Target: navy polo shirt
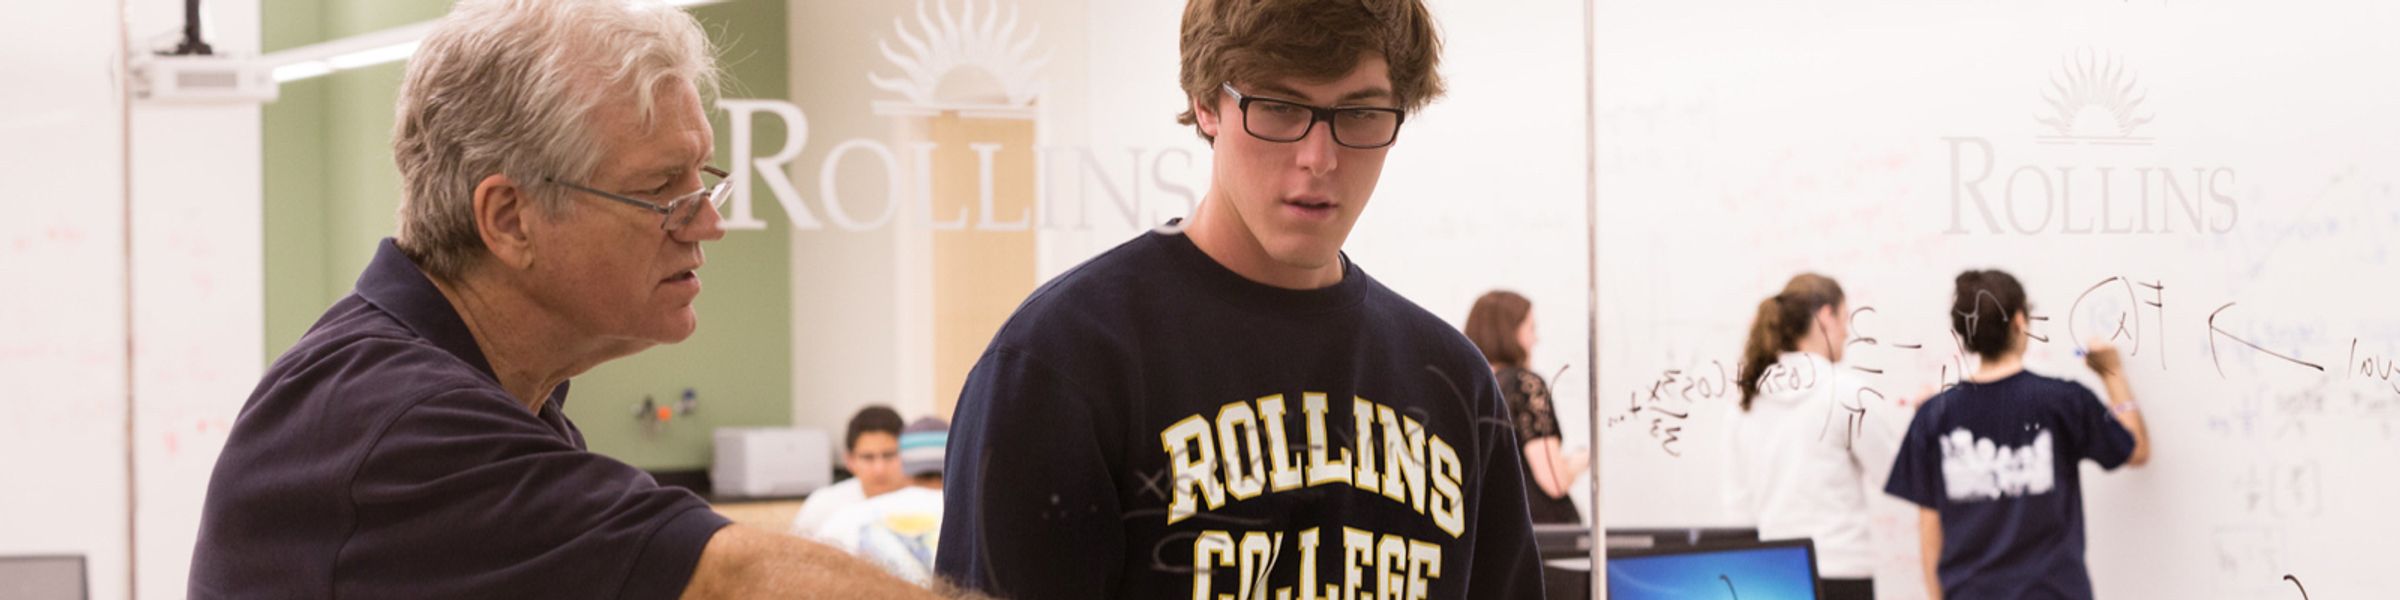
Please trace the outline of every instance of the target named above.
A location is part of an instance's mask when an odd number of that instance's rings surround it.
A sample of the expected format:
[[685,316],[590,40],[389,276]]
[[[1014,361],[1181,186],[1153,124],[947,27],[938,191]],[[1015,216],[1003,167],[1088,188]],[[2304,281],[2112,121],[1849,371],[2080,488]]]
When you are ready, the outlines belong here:
[[504,391],[462,318],[420,269],[387,238],[349,295],[334,304],[300,341],[271,366],[241,411],[208,486],[189,582],[192,598],[674,598],[681,594],[709,537],[729,522],[688,491],[660,486],[640,469],[588,451],[578,430],[562,411],[567,386],[561,385],[538,411],[529,411]]

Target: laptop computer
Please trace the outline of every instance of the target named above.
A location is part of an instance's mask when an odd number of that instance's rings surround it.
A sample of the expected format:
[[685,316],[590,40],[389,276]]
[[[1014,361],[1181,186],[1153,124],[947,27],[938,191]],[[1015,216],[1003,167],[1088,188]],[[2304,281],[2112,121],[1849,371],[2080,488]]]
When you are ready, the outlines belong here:
[[1779,540],[1659,547],[1644,549],[1610,549],[1606,567],[1606,589],[1611,600],[1684,600],[1707,599],[1746,600],[1816,600],[1818,596],[1813,543],[1808,540]]
[[52,555],[48,556],[0,556],[0,600],[84,600],[88,595],[84,558],[79,555]]

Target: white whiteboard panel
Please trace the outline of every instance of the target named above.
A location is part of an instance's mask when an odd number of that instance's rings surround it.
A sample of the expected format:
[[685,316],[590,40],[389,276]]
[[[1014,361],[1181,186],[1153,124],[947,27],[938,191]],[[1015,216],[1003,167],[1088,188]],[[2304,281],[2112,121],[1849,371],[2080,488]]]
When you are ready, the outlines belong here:
[[[2286,573],[2319,598],[2388,596],[2378,578],[2400,523],[2382,503],[2400,493],[2400,388],[2392,366],[2400,354],[2400,269],[2390,248],[2400,228],[2400,69],[2400,8],[2365,2],[2236,3],[2038,2],[1599,3],[1596,63],[1601,296],[1604,507],[1611,526],[1734,524],[1717,496],[1721,415],[1733,403],[1730,375],[1756,304],[1799,271],[1839,278],[1860,316],[1851,363],[1894,398],[1942,384],[1967,365],[1946,331],[1951,278],[1965,268],[2001,267],[2023,280],[2047,338],[2028,355],[2034,371],[2096,384],[2073,353],[2077,336],[2116,336],[2157,446],[2151,466],[2085,477],[2090,569],[2102,598],[2299,598]],[[1920,596],[1911,509],[1878,494],[1876,538],[1887,546],[1878,578],[1883,597]],[[1874,426],[1901,427],[1908,414],[1887,408]]]
[[85,556],[93,598],[124,598],[127,584],[125,409],[127,356],[124,268],[123,107],[118,86],[118,7],[112,3],[70,2],[12,5],[8,19],[0,21],[0,80],[11,81],[0,97],[0,171],[12,188],[0,197],[0,276],[9,282],[0,296],[0,379],[10,386],[0,404],[0,482],[0,555],[76,554]]

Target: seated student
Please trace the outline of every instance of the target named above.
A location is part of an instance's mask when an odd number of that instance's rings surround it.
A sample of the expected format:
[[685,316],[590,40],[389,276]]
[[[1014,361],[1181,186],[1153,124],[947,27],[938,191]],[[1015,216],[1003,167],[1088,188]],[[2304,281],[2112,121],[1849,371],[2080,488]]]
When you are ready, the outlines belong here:
[[845,436],[844,466],[854,477],[819,490],[808,496],[794,519],[790,532],[795,535],[820,537],[825,522],[846,508],[870,498],[900,489],[906,485],[899,458],[899,441],[903,422],[897,411],[878,404],[861,409],[849,422]]
[[817,535],[829,545],[849,551],[883,567],[895,575],[922,585],[933,581],[933,561],[938,544],[943,507],[942,476],[946,452],[948,423],[930,416],[911,423],[899,437],[900,470],[910,478],[912,485],[849,506],[827,520]]
[[1965,347],[1983,359],[1979,371],[1933,398],[1918,409],[1899,450],[1885,491],[1920,506],[1920,533],[1931,599],[2046,598],[2089,599],[2094,595],[2084,561],[2085,541],[2078,463],[2089,458],[2105,469],[2146,464],[2150,452],[2145,428],[2113,346],[2090,343],[2085,361],[2102,379],[2111,402],[2106,405],[2082,384],[2026,372],[2023,363],[2029,309],[2025,293],[2013,276],[1999,271],[1969,271],[1957,277],[1951,324]]

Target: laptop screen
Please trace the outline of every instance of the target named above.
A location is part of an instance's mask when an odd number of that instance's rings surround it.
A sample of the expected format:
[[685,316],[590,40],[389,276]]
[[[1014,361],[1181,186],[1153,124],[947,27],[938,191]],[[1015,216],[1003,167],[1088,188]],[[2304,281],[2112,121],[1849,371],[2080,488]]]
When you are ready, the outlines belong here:
[[1758,600],[1813,600],[1817,598],[1812,546],[1806,539],[1612,552],[1606,564],[1607,596],[1613,600],[1694,599]]
[[82,556],[0,556],[0,600],[82,600],[87,598],[85,565]]

